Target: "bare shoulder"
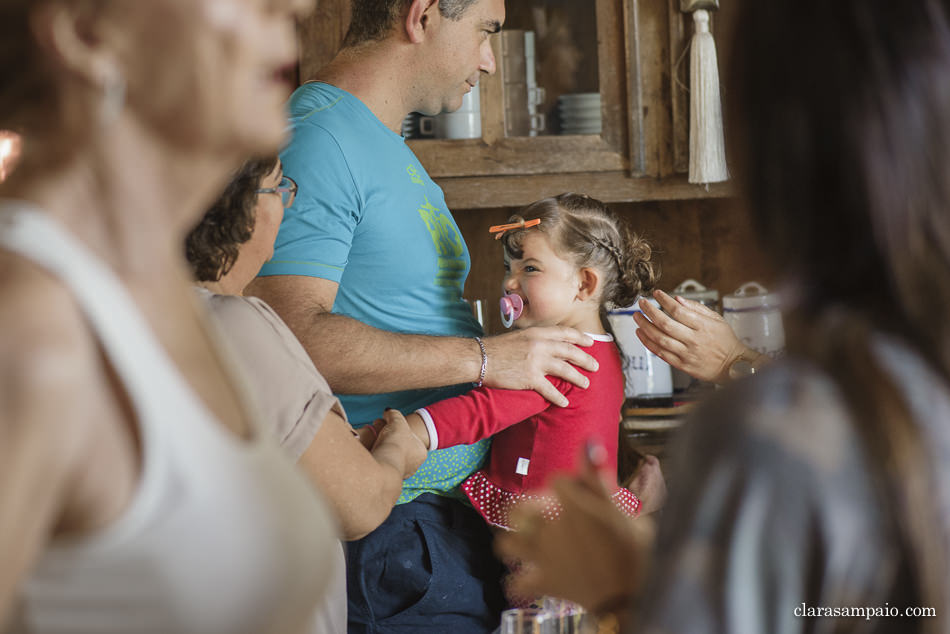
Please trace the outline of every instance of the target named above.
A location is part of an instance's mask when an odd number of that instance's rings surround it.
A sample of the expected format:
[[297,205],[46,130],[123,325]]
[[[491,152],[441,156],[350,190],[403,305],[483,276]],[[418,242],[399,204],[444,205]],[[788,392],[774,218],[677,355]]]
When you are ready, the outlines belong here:
[[[77,450],[84,431],[83,422],[89,419],[82,414],[97,372],[97,351],[83,316],[69,291],[58,281],[34,265],[8,253],[0,252],[0,438],[0,445],[15,450],[13,445],[46,439],[49,451],[65,452],[59,458],[67,458]],[[63,420],[71,421],[69,425],[62,424]]]

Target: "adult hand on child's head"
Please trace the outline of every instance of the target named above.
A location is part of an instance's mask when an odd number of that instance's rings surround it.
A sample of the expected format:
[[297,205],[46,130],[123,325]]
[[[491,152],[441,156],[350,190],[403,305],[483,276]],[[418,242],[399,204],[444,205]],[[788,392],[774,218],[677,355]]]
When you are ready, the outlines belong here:
[[641,300],[638,305],[643,312],[634,314],[633,318],[638,325],[637,336],[646,348],[674,367],[700,380],[724,383],[729,379],[728,371],[731,364],[749,350],[736,336],[722,316],[698,302],[680,297],[675,298],[657,289],[653,294],[665,313],[647,301]]
[[548,380],[547,375],[558,377],[583,388],[589,386],[589,381],[575,366],[591,371],[597,371],[598,361],[577,346],[592,346],[594,340],[573,328],[555,326],[527,328],[484,339],[488,361],[484,384],[494,388],[534,390],[553,404],[564,407],[568,404],[566,397]]
[[551,595],[577,602],[589,610],[595,610],[622,597],[634,598],[645,575],[649,549],[653,542],[654,524],[650,518],[631,518],[623,514],[613,503],[609,490],[595,467],[587,461],[587,469],[577,477],[556,479],[551,486],[561,506],[560,516],[555,521],[545,521],[542,514],[543,505],[536,501],[526,501],[512,511],[513,531],[498,535],[494,549],[503,558],[521,559],[523,565],[512,581],[512,591],[521,596]]
[[382,420],[377,419],[373,424],[379,434],[373,450],[393,448],[403,453],[404,458],[403,479],[411,477],[428,456],[428,451],[422,442],[412,431],[402,413],[394,409],[388,409],[384,412]]

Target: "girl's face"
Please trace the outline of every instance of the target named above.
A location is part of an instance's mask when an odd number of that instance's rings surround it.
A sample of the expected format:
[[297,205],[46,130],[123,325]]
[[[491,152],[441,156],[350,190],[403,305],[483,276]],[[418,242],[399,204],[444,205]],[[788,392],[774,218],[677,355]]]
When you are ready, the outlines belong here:
[[561,325],[575,327],[580,323],[582,302],[578,295],[581,281],[577,268],[570,262],[558,256],[546,234],[536,230],[528,230],[522,242],[522,258],[510,259],[506,253],[505,260],[506,275],[503,284],[503,291],[520,295],[525,305],[522,314],[514,323],[514,327],[521,328],[536,326]]

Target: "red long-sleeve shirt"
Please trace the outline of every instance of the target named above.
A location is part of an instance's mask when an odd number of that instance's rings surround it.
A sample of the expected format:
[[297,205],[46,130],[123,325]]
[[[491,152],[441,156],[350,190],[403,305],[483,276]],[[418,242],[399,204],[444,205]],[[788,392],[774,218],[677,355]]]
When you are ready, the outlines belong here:
[[[459,396],[432,404],[420,411],[436,430],[438,448],[469,443],[494,435],[492,447],[486,466],[463,483],[463,487],[475,506],[490,523],[507,527],[507,509],[514,500],[545,488],[551,476],[557,473],[576,473],[580,456],[586,442],[591,439],[607,449],[606,467],[616,473],[618,446],[618,429],[624,396],[623,375],[620,357],[610,336],[597,336],[593,347],[586,349],[600,363],[598,372],[579,371],[590,379],[590,386],[584,390],[560,379],[549,377],[556,388],[569,399],[567,408],[556,407],[532,390],[505,390],[481,387]],[[623,489],[614,496],[625,511],[636,513],[640,501]]]

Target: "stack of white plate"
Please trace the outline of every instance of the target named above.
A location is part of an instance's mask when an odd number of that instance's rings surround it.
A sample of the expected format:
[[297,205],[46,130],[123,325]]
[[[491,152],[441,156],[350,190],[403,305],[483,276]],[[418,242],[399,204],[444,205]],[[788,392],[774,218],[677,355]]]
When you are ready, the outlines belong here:
[[600,93],[576,93],[561,95],[558,99],[558,111],[561,123],[561,134],[598,134],[602,131],[601,98]]
[[401,125],[401,132],[403,137],[408,138],[415,138],[419,136],[420,129],[420,114],[415,112],[410,112],[404,119]]

